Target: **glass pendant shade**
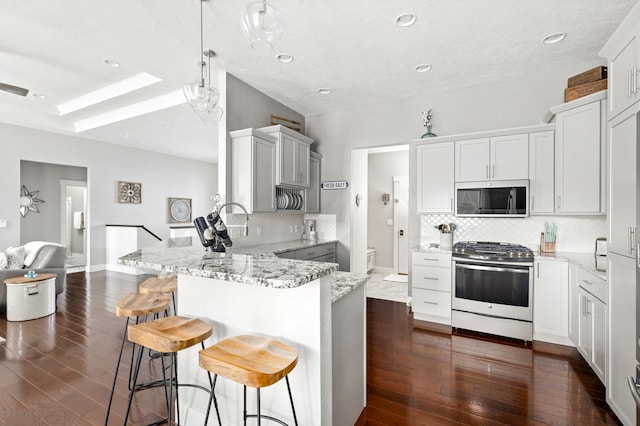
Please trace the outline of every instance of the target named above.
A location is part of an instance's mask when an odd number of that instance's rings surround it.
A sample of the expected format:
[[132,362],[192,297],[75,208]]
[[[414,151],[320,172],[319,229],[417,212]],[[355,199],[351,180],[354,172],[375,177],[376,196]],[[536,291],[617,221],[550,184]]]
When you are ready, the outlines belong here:
[[271,5],[265,1],[258,1],[249,4],[246,9],[242,17],[242,25],[243,31],[253,50],[262,51],[270,50],[279,40],[284,30],[284,26],[279,11]]
[[220,120],[224,112],[223,108],[219,106],[215,106],[212,110],[205,113],[198,114],[201,119],[206,125],[210,125],[217,124]]
[[198,78],[192,83],[184,86],[183,91],[185,98],[196,114],[208,114],[212,112],[217,105],[220,95],[219,91],[215,88],[206,83],[204,79]]

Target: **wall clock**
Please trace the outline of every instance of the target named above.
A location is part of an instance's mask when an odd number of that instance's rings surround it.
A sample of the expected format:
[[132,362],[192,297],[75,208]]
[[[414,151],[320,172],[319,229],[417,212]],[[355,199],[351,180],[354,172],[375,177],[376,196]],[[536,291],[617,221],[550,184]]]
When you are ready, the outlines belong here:
[[191,222],[191,198],[168,198],[168,223],[186,223]]

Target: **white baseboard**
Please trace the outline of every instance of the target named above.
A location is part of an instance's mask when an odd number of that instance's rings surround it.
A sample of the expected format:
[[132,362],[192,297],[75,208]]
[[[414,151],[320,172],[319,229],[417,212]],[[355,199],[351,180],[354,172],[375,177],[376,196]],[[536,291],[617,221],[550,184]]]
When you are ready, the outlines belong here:
[[383,274],[387,275],[389,274],[393,274],[394,272],[393,268],[379,267],[378,268],[377,266],[372,269],[372,273]]
[[86,272],[97,272],[107,270],[107,265],[103,264],[100,264],[96,265],[87,265],[86,270]]

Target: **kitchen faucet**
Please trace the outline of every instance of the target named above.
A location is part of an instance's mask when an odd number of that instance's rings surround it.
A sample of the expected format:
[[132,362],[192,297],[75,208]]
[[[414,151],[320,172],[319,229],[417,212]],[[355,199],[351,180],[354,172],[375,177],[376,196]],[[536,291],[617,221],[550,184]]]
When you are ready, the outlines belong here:
[[248,213],[246,209],[242,204],[235,202],[228,202],[218,206],[219,198],[219,194],[216,194],[216,203],[212,212],[213,213],[217,213],[221,212],[223,208],[230,205],[234,205],[240,207],[244,211],[245,217],[245,221],[244,225],[227,225],[228,228],[237,227],[243,227],[243,236],[248,236],[248,223],[249,217]]

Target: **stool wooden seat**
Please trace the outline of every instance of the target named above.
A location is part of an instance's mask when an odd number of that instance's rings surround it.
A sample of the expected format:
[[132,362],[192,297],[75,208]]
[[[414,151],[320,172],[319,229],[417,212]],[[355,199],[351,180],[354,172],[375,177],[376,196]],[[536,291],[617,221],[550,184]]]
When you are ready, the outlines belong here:
[[139,285],[139,292],[143,294],[148,293],[171,293],[177,291],[177,277],[152,277],[154,278],[149,278]]
[[151,293],[146,294],[134,293],[129,293],[116,303],[116,315],[119,317],[128,317],[141,316],[160,312],[167,309],[171,302],[171,297],[169,294]]
[[[109,416],[117,379],[128,328],[130,318],[136,317],[136,324],[140,317],[145,317],[151,314],[157,314],[168,309],[171,302],[171,297],[169,294],[151,293],[147,294],[133,293],[128,293],[116,303],[116,315],[119,317],[127,317],[123,331],[121,345],[116,365],[112,387],[105,419],[107,425]],[[133,387],[132,378],[132,370],[130,370],[128,386],[130,391]],[[133,359],[135,348],[134,346],[131,356],[133,365]]]
[[[285,377],[287,385],[295,423],[297,426],[297,420],[289,383],[288,375],[298,363],[298,353],[296,349],[273,339],[249,335],[242,335],[225,339],[199,352],[199,361],[200,367],[210,372],[244,385],[244,408],[243,415],[245,424],[248,417],[257,417],[260,425],[260,417],[284,424],[282,421],[260,413],[260,388],[272,385]],[[257,389],[257,414],[248,415],[246,411],[246,386]],[[206,413],[208,418],[209,408]]]
[[[171,353],[169,388],[167,403],[168,416],[167,420],[169,425],[173,424],[172,417],[173,386],[176,386],[176,400],[178,386],[176,361],[177,361],[176,353],[181,350],[186,349],[199,343],[204,347],[204,340],[212,335],[212,326],[199,319],[177,316],[169,316],[151,321],[128,326],[128,340],[140,347],[134,372],[134,382],[136,384],[141,362],[143,349],[147,348],[162,353]],[[211,398],[215,400],[214,391],[215,383],[209,375]],[[129,401],[125,419],[125,425],[130,411],[133,394],[133,389],[129,397]],[[179,405],[177,405],[178,416],[179,420]]]

